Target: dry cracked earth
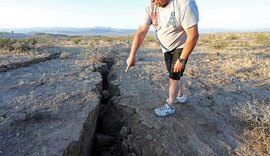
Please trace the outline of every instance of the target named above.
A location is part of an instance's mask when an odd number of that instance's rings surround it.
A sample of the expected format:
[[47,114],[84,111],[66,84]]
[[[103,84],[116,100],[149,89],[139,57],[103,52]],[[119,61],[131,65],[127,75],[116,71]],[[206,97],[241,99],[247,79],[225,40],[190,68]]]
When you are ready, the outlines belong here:
[[130,42],[113,41],[106,43],[102,42],[94,51],[79,45],[67,46],[60,44],[56,47],[39,49],[34,53],[19,54],[15,53],[4,53],[0,55],[0,154],[4,156],[29,155],[33,156],[70,155],[117,156],[194,156],[199,155],[212,156],[242,155],[239,149],[244,143],[242,136],[244,132],[244,123],[237,115],[238,106],[254,99],[263,101],[269,105],[270,99],[269,70],[270,50],[269,46],[254,46],[250,45],[243,46],[242,43],[250,42],[245,40],[247,34],[237,34],[237,39],[229,38],[229,46],[223,49],[209,47],[209,40],[214,40],[211,35],[202,36],[197,46],[190,57],[186,72],[183,78],[184,90],[188,97],[188,101],[184,104],[176,104],[176,114],[161,119],[153,114],[153,109],[164,104],[168,94],[168,79],[162,53],[160,51],[155,41],[147,40],[138,52],[136,66],[131,68],[126,74],[124,71],[126,66],[125,61],[128,55],[130,47]]

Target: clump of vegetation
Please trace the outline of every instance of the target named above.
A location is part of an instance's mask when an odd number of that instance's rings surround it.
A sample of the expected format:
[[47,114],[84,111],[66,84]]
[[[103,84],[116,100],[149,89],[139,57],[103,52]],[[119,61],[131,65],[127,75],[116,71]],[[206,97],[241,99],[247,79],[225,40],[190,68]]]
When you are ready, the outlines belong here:
[[74,38],[73,41],[74,44],[78,45],[81,40],[80,38]]
[[111,37],[105,36],[101,36],[99,37],[101,41],[102,40],[104,42],[108,42],[109,43],[113,42],[113,38]]
[[208,38],[204,36],[200,36],[199,41],[197,42],[206,44],[208,43],[211,43],[211,40]]
[[2,38],[0,38],[0,49],[5,50],[14,50],[14,49],[20,52],[25,52],[35,48],[35,46],[38,42],[39,41],[35,38],[28,38],[17,40],[19,39]]
[[93,48],[89,49],[91,48],[86,48],[84,52],[85,58],[90,62],[94,64],[97,64],[102,63],[104,58],[113,57],[110,55],[113,55],[111,47],[106,47],[107,46],[103,47],[97,47]]
[[157,42],[156,37],[154,36],[147,36],[145,40],[145,41],[150,42]]
[[251,47],[250,43],[247,41],[246,41],[242,43],[242,45],[244,48],[248,48]]
[[257,43],[262,44],[267,46],[270,45],[270,40],[266,35],[259,33],[261,34],[257,34],[255,37]]
[[236,34],[231,34],[226,38],[230,40],[235,40],[239,38]]
[[0,49],[9,50],[13,50],[13,45],[16,41],[12,39],[8,38],[0,38]]
[[94,49],[96,45],[95,43],[90,41],[88,44],[88,48],[90,49]]
[[222,39],[215,39],[217,40],[213,40],[211,44],[211,47],[215,49],[224,49],[228,46],[228,42]]
[[246,102],[245,104],[241,105],[237,109],[237,116],[241,118],[241,119],[245,124],[245,132],[243,136],[244,143],[242,147],[240,147],[239,151],[241,155],[254,155],[263,156],[270,155],[270,105],[265,104],[264,102],[259,102],[258,100],[254,100],[251,102]]
[[38,42],[36,38],[25,38],[27,39],[23,39],[18,41],[18,47],[17,45],[16,49],[21,52],[25,52],[35,48],[35,46],[37,43]]

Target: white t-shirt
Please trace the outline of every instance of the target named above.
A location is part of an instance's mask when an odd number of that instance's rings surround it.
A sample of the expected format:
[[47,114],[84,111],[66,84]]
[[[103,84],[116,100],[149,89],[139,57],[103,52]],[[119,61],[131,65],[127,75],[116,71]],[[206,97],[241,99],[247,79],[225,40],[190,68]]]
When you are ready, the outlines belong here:
[[159,40],[161,49],[164,53],[172,50],[176,48],[183,48],[187,37],[185,30],[193,26],[199,22],[199,15],[197,6],[195,0],[169,0],[167,7],[157,7],[151,3],[146,7],[144,15],[140,25],[152,25],[156,30],[157,39]]

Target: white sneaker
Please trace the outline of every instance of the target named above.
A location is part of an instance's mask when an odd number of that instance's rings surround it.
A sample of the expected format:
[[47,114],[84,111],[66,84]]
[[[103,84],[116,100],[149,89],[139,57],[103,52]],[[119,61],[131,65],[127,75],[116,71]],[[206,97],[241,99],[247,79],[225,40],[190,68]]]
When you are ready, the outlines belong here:
[[160,117],[164,117],[175,113],[175,108],[171,108],[168,104],[165,104],[164,106],[157,108],[154,109],[154,113],[158,116]]
[[[181,95],[183,96],[177,96],[176,100],[175,98],[175,103],[185,103],[187,100],[187,96],[185,95]],[[166,99],[166,102],[169,103],[169,99]]]

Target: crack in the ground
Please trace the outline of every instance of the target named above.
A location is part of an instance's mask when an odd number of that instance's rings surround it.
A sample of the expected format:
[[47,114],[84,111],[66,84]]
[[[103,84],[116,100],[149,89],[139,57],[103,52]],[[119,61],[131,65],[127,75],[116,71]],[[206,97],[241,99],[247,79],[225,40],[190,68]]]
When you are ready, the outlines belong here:
[[50,55],[49,55],[45,57],[39,58],[37,58],[30,60],[22,62],[18,62],[10,63],[7,65],[1,65],[0,68],[0,73],[3,72],[7,72],[11,70],[14,70],[20,68],[31,66],[39,63],[48,61],[54,59],[58,59],[60,57],[61,53],[55,53]]
[[102,97],[101,102],[99,115],[96,127],[96,132],[95,132],[93,148],[92,154],[93,156],[110,155],[117,156],[121,156],[123,155],[122,148],[122,143],[120,137],[120,132],[123,126],[123,122],[121,122],[121,115],[114,111],[115,107],[112,98],[113,98],[118,95],[119,91],[117,87],[113,86],[109,81],[108,76],[115,61],[111,58],[104,58],[102,63],[99,65],[95,65],[95,67],[94,71],[99,72],[101,73],[102,77],[102,88],[101,93]]

